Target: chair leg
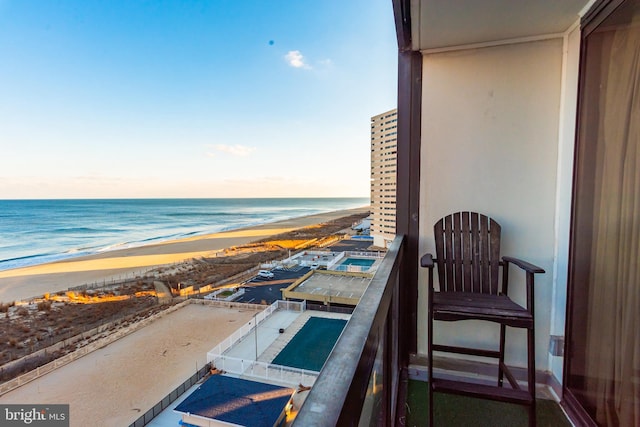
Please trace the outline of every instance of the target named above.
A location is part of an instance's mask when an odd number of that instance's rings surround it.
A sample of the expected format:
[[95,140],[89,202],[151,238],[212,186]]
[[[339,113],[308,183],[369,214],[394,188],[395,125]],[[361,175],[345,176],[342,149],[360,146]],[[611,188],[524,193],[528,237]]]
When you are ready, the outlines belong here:
[[433,390],[433,320],[432,313],[431,298],[433,298],[433,292],[430,292],[429,298],[430,296],[428,315],[428,394],[429,416],[429,427],[434,427],[434,413]]
[[532,398],[532,402],[529,408],[529,427],[536,427],[536,400],[535,365],[535,338],[534,327],[532,326],[528,331],[527,335],[528,337],[528,391]]
[[499,367],[498,384],[499,387],[502,387],[503,385],[504,372],[503,367],[505,356],[505,347],[506,327],[503,323],[500,326],[500,333],[499,354],[500,352],[498,367]]

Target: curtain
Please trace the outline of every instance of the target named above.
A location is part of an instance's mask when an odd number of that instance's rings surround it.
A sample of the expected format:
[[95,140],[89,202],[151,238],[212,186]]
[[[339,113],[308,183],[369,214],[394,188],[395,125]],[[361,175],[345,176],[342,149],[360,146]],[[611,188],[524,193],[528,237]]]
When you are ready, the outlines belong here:
[[608,48],[603,50],[599,107],[600,115],[596,146],[597,151],[595,173],[593,232],[590,279],[588,284],[589,302],[586,348],[586,388],[599,425],[616,426],[640,426],[640,26],[636,15],[635,23],[603,31],[597,35]]

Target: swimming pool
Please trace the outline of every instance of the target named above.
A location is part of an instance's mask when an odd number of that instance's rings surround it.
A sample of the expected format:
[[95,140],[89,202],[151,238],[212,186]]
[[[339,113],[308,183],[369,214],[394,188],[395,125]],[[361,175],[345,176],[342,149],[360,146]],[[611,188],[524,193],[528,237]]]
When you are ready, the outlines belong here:
[[372,266],[375,261],[374,259],[351,258],[347,258],[339,265],[344,266],[357,266],[364,267],[368,268]]

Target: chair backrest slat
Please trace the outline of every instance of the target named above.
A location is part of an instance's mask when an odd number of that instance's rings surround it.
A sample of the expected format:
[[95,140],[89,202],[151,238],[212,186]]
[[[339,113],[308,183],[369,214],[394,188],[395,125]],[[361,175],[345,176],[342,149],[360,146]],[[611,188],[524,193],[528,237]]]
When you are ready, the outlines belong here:
[[446,277],[447,285],[455,289],[455,285],[453,269],[453,243],[452,245],[453,234],[452,219],[450,215],[445,221],[444,233],[445,246],[446,254],[445,259],[445,263]]
[[483,219],[481,214],[480,217],[480,231],[479,235],[480,257],[481,283],[481,293],[490,293],[490,269],[488,263],[490,261],[489,240],[489,231],[487,221]]
[[490,246],[490,275],[491,279],[490,294],[496,294],[499,292],[498,281],[500,254],[500,250],[501,228],[499,224],[492,219],[490,219],[490,238],[489,242]]
[[469,212],[462,212],[462,233],[461,237],[463,253],[462,252],[463,263],[465,290],[467,292],[473,292],[472,271],[472,249],[471,240],[470,217]]
[[460,291],[464,290],[465,285],[462,273],[462,264],[463,260],[462,255],[462,244],[461,221],[461,217],[460,213],[453,214],[453,226],[452,239],[454,247],[454,254],[452,262],[454,271],[454,285],[455,289]]
[[481,282],[481,263],[480,240],[478,237],[480,232],[478,214],[476,213],[470,213],[471,221],[471,240],[472,262],[473,279],[472,283],[474,283],[476,287],[474,289],[475,292],[480,292],[481,290],[480,286]]
[[438,221],[434,228],[440,290],[452,292],[474,292],[490,294],[498,294],[498,281],[501,227],[498,223],[484,215],[472,212],[459,212],[447,216]]

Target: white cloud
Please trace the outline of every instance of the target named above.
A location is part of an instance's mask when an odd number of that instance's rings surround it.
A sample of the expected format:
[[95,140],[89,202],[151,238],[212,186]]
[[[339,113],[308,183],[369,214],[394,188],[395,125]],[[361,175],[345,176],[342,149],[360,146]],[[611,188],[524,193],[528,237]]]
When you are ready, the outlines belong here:
[[311,67],[306,63],[304,58],[300,51],[294,50],[289,52],[284,56],[289,65],[295,68],[301,68],[310,69]]
[[[218,144],[213,146],[217,151],[229,154],[236,156],[244,157],[250,155],[254,150],[255,152],[255,147],[250,147],[239,145],[240,144],[232,145]],[[210,152],[206,155],[210,157],[215,157],[215,154]]]

